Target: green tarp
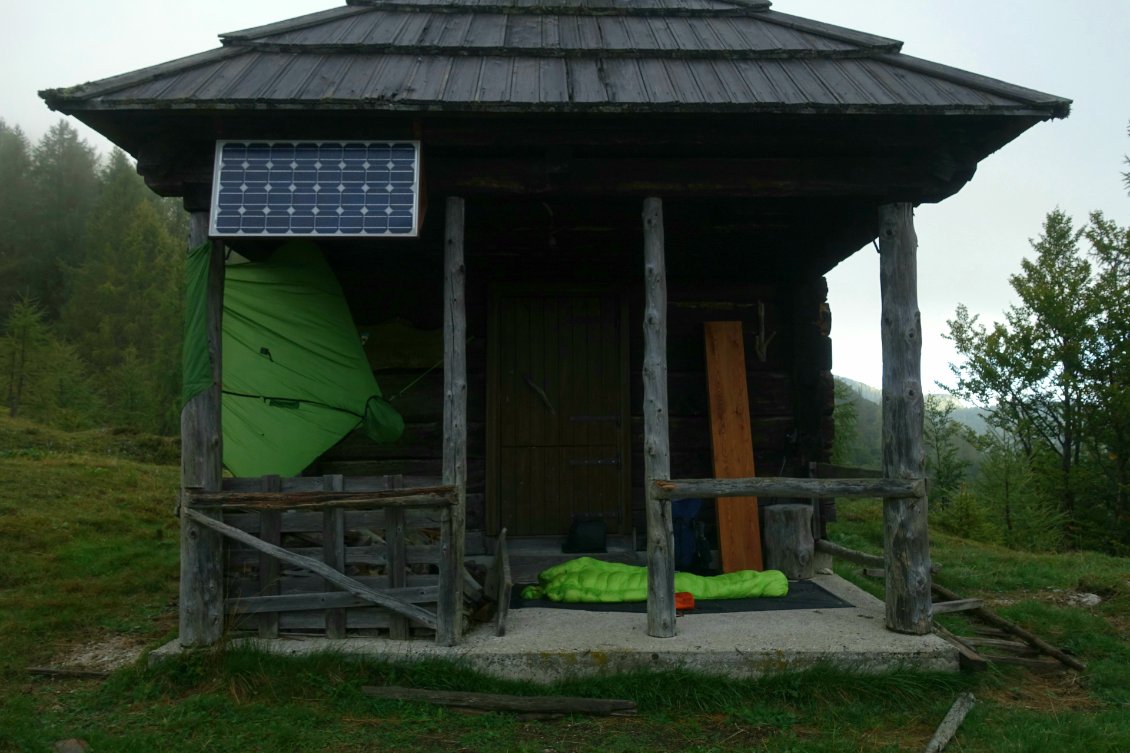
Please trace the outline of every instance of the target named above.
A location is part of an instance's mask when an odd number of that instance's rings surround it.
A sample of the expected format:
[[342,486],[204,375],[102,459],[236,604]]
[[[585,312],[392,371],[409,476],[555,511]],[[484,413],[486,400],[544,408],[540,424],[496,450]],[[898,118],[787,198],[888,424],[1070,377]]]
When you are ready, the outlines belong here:
[[[226,266],[223,321],[223,386],[222,409],[224,467],[236,476],[297,475],[323,453],[360,425],[374,441],[394,442],[403,431],[403,420],[383,398],[368,362],[338,282],[313,243],[293,240],[278,249],[267,261]],[[184,367],[185,400],[210,385],[202,308],[209,256],[206,248],[190,255]]]
[[186,295],[184,321],[184,337],[182,349],[182,400],[185,404],[193,397],[212,386],[212,373],[208,355],[206,321],[206,295],[209,260],[211,245],[210,241],[190,251],[187,263]]

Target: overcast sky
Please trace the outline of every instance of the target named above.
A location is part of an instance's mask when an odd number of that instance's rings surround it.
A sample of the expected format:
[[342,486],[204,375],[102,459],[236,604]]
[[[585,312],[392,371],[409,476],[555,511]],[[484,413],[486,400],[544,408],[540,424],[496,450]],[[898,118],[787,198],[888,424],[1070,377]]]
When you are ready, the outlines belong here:
[[[774,0],[776,10],[903,40],[903,52],[1075,100],[1069,119],[1038,125],[983,163],[973,181],[954,198],[918,209],[920,300],[924,328],[923,377],[927,384],[949,380],[948,363],[956,358],[941,335],[959,302],[989,321],[995,320],[1013,299],[1007,278],[1018,269],[1047,213],[1058,206],[1083,223],[1090,210],[1100,209],[1123,225],[1130,224],[1130,201],[1121,183],[1122,157],[1130,151],[1126,130],[1130,115],[1130,1],[1094,0],[1072,4],[1049,0]],[[4,0],[0,43],[5,58],[0,70],[0,116],[36,140],[58,118],[37,99],[37,89],[79,84],[216,47],[216,35],[340,5],[344,0],[200,0],[190,3],[167,0],[69,0],[41,3]],[[830,276],[835,373],[877,386],[881,384],[877,253],[867,248],[840,265]],[[75,122],[85,136],[102,151],[110,149],[107,141]]]

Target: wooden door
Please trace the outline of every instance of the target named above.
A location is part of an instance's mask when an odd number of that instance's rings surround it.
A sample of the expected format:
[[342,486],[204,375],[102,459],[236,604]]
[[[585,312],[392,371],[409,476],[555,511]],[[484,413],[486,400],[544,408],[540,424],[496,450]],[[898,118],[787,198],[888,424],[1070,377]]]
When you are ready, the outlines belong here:
[[610,533],[625,533],[630,530],[627,456],[628,420],[624,307],[615,295],[596,293],[529,293],[500,293],[494,300],[490,341],[491,365],[491,475],[488,485],[488,524],[493,533],[506,526],[510,535],[565,535],[574,516],[603,517]]

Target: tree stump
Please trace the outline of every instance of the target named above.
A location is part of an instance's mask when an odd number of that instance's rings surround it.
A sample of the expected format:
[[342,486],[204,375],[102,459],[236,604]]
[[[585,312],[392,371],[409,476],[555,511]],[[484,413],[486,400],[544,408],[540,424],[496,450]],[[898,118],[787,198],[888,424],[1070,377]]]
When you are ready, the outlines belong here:
[[791,580],[811,579],[815,573],[814,539],[812,532],[812,507],[806,504],[784,504],[764,507],[765,521],[764,548],[766,568],[780,570]]

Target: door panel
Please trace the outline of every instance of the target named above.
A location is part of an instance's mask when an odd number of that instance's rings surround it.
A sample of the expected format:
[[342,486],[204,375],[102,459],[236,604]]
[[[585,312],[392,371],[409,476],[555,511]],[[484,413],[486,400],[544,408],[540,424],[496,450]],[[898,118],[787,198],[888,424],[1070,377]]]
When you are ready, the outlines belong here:
[[628,525],[625,456],[625,394],[622,307],[616,297],[604,294],[562,294],[558,295],[504,295],[496,298],[491,360],[498,372],[494,375],[495,422],[492,465],[493,529],[504,525],[512,535],[562,535],[575,515],[602,516],[612,532],[624,532]]

